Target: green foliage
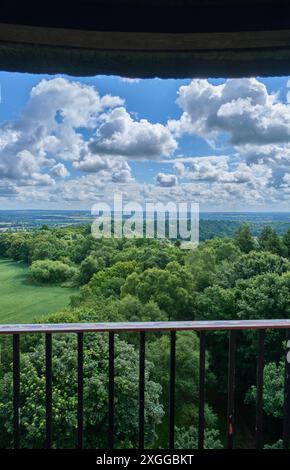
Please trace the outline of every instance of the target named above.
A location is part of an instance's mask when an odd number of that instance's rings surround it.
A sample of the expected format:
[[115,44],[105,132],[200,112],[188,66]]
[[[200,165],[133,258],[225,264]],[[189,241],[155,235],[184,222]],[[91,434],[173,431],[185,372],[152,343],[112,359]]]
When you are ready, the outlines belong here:
[[125,282],[127,277],[137,269],[137,263],[133,261],[125,261],[123,262],[118,262],[111,267],[108,268],[94,274],[90,281],[86,286],[82,288],[81,293],[80,299],[84,300],[90,296],[95,297],[103,297],[107,298],[111,296],[116,297],[120,296],[121,289]]
[[286,247],[288,259],[290,256],[290,229],[288,229],[283,236],[282,241],[285,247]]
[[186,263],[193,278],[193,282],[196,290],[201,291],[214,283],[215,278],[216,262],[216,258],[215,253],[212,247],[208,247],[206,244],[200,246],[198,250],[193,250],[188,256]]
[[[290,295],[290,229],[282,238],[270,227],[265,228],[256,240],[252,235],[253,226],[224,223],[220,239],[216,237],[217,229],[210,223],[203,226],[203,236],[209,238],[192,251],[182,250],[177,241],[140,239],[93,239],[87,227],[71,227],[52,229],[47,227],[37,230],[0,234],[0,255],[30,264],[31,278],[40,283],[78,283],[82,286],[79,293],[72,298],[69,308],[42,318],[44,322],[95,322],[118,321],[217,320],[273,318],[289,318]],[[199,338],[194,332],[178,332],[177,336],[176,355],[176,447],[181,448],[196,448],[197,441],[199,361]],[[152,333],[146,335],[146,446],[166,446],[170,346],[168,334]],[[108,348],[106,335],[88,335],[85,340],[85,446],[94,448],[106,446],[107,408]],[[138,334],[122,333],[116,337],[116,444],[121,447],[135,447],[138,421]],[[55,446],[60,447],[73,447],[76,435],[76,345],[74,335],[56,336],[53,342],[54,386],[54,420]],[[29,447],[41,447],[44,439],[44,381],[43,340],[36,335],[24,335],[22,344],[21,369],[23,384],[21,410],[23,444]],[[207,389],[205,448],[221,448],[221,438],[219,434],[216,413],[223,421],[226,415],[220,404],[226,402],[228,332],[208,332],[206,336],[207,349],[206,364]],[[279,331],[268,331],[266,337],[265,362],[264,408],[268,419],[281,420],[284,382],[283,362],[279,362],[284,338]],[[237,342],[236,367],[239,373],[236,385],[237,409],[247,393],[246,402],[251,406],[255,397],[254,383],[256,370],[257,338],[256,332],[238,333]],[[4,340],[2,346],[5,356],[0,373],[0,436],[2,447],[10,447],[12,438],[11,375],[11,344]],[[33,285],[35,291],[58,288]],[[270,433],[269,442],[275,442],[279,436]],[[236,229],[233,239],[226,237]],[[6,282],[0,271],[0,282]],[[279,441],[270,445],[279,448]]]
[[[191,426],[188,428],[176,428],[175,433],[175,449],[197,449],[198,445],[198,428],[195,426]],[[220,432],[216,429],[205,429],[204,444],[204,449],[222,449],[223,447],[220,438]]]
[[57,260],[66,255],[67,249],[67,244],[64,240],[60,240],[53,236],[49,232],[49,236],[41,237],[36,237],[36,238],[31,248],[30,257],[31,261],[50,259],[51,260]]
[[249,254],[245,254],[232,262],[225,260],[217,270],[216,279],[219,284],[226,288],[230,288],[234,286],[237,280],[244,279],[248,279],[258,275],[272,273],[281,274],[290,270],[290,264],[289,260],[268,252],[250,252]]
[[[282,359],[278,364],[272,362],[265,365],[264,370],[264,386],[263,391],[264,399],[263,406],[264,410],[267,415],[272,416],[276,418],[283,418],[284,390],[284,376],[285,364]],[[246,403],[254,404],[256,397],[256,387],[252,386],[247,393],[245,400]]]
[[63,263],[60,261],[54,261],[46,259],[47,260],[38,260],[33,262],[30,268],[30,273],[33,280],[37,282],[44,283],[58,283],[73,279],[77,272],[75,268]]
[[144,304],[137,298],[128,294],[120,300],[115,302],[115,306],[117,307],[119,316],[126,321],[132,322],[141,320],[146,322],[155,321],[167,321],[168,317],[165,312],[164,312],[158,307],[157,303],[152,300]]
[[80,284],[87,284],[90,280],[93,275],[94,274],[103,269],[105,268],[103,258],[97,259],[91,255],[90,255],[84,259],[81,263],[80,265],[79,280]]
[[168,315],[169,319],[182,319],[193,318],[193,287],[194,285],[192,276],[187,268],[179,265],[177,262],[171,262],[163,269],[154,268],[148,269],[139,274],[136,272],[131,274],[126,280],[121,290],[122,296],[130,294],[139,298],[143,304],[153,300],[161,310],[165,311]]
[[265,251],[269,251],[275,254],[282,256],[286,256],[287,254],[287,248],[283,243],[283,242],[272,227],[265,227],[262,232],[258,238],[259,245],[262,250]]
[[266,444],[264,447],[264,449],[283,449],[283,440],[281,439],[276,442],[277,443],[271,444]]
[[[178,413],[176,417],[176,422],[177,426],[188,427],[198,419],[199,365],[199,341],[196,332],[179,332],[177,336],[176,347],[176,409],[178,409]],[[147,356],[154,365],[153,372],[153,378],[161,384],[162,388],[162,399],[165,406],[167,402],[168,397],[170,346],[168,335],[163,334],[162,336],[149,344]],[[206,419],[210,425],[213,419],[211,411],[207,408],[206,413]],[[208,358],[207,356],[206,366],[208,384],[213,378],[208,370]]]
[[197,319],[201,320],[220,319],[228,319],[228,320],[236,318],[236,293],[234,289],[225,289],[217,285],[207,288],[202,292],[197,295],[195,303],[196,315]]
[[276,274],[269,273],[252,278],[249,280],[239,280],[236,285],[238,317],[242,319],[267,319],[276,318],[278,319],[289,318],[289,309],[290,305],[289,288],[287,281],[283,277]]
[[[84,341],[84,431],[85,447],[93,448],[106,447],[106,442],[108,415],[107,399],[108,395],[108,343],[106,335],[86,334]],[[53,393],[53,425],[56,447],[63,448],[75,448],[77,424],[76,408],[77,410],[76,341],[72,335],[57,335],[53,341],[53,370],[54,374]],[[38,341],[33,340],[32,345],[26,344],[26,351],[21,354],[21,413],[22,447],[35,448],[43,447],[45,435],[45,377],[44,346],[43,338],[38,337]],[[115,364],[115,394],[116,400],[115,433],[117,447],[130,447],[135,446],[138,426],[138,366],[139,356],[132,346],[116,337],[115,346],[116,355]],[[155,438],[155,428],[162,418],[163,410],[159,402],[160,386],[151,380],[152,364],[147,361],[146,368],[146,407],[145,412],[146,444],[151,445]],[[0,382],[0,428],[4,430],[0,436],[0,447],[7,447],[11,445],[13,433],[12,422],[12,373],[8,370]]]
[[26,233],[21,233],[21,236],[14,236],[8,249],[7,248],[7,253],[6,253],[8,257],[14,259],[12,260],[18,261],[22,260],[26,262],[28,261],[29,257],[29,251],[30,247],[29,242],[29,238]]
[[234,236],[234,239],[236,243],[242,252],[247,253],[251,252],[255,247],[255,241],[251,233],[249,225],[245,224],[240,227],[239,227]]

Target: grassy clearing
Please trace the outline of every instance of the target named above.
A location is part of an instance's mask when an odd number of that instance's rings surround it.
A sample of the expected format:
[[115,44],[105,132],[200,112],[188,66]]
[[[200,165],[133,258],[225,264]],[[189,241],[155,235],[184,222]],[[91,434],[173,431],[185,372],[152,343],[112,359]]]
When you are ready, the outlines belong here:
[[49,313],[55,312],[67,306],[71,295],[76,293],[77,289],[69,288],[62,288],[58,286],[39,286],[30,281],[28,274],[28,267],[22,263],[8,260],[0,259],[0,323],[27,323],[34,322],[37,318]]

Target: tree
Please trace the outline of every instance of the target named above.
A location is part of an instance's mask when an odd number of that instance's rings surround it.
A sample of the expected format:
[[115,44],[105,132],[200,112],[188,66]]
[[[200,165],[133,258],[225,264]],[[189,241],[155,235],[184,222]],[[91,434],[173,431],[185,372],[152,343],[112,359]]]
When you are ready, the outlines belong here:
[[198,249],[193,250],[188,256],[186,260],[186,264],[188,267],[193,279],[193,283],[197,291],[201,291],[214,283],[215,277],[216,266],[217,262],[214,248],[211,246],[206,244],[202,244]]
[[[179,412],[176,416],[176,425],[188,428],[198,418],[199,368],[199,342],[196,332],[180,332],[177,334],[176,345],[176,408]],[[154,380],[159,382],[162,387],[162,401],[166,410],[168,401],[169,368],[170,350],[170,341],[168,335],[164,335],[149,344],[148,349],[147,356],[154,365],[152,372]],[[212,413],[208,407],[206,413],[206,422],[211,427],[213,418]],[[206,366],[208,384],[213,378],[208,370],[208,357],[207,355]]]
[[285,245],[287,252],[287,256],[290,257],[290,229],[288,229],[286,233],[284,235],[282,239],[284,245]]
[[81,301],[86,300],[90,297],[103,297],[108,298],[111,296],[116,297],[120,296],[121,289],[129,275],[134,272],[137,267],[137,263],[133,261],[126,261],[122,262],[118,262],[112,266],[99,272],[95,273],[88,284],[82,288],[80,298]]
[[[239,247],[235,244],[234,240],[230,239],[221,239],[215,238],[211,243],[211,245],[214,249],[217,262],[220,263],[224,261],[233,262],[238,259],[242,254],[242,253]],[[212,242],[216,242],[215,244]]]
[[69,266],[65,264],[60,261],[44,260],[37,260],[39,261],[34,261],[30,267],[30,273],[33,280],[38,282],[45,283],[56,283],[63,282],[69,280],[73,280],[77,273],[76,268]]
[[242,319],[267,319],[276,318],[278,319],[289,318],[289,309],[290,305],[289,286],[286,278],[272,273],[260,275],[248,280],[241,280],[236,283],[236,298],[238,314],[238,317]]
[[[284,387],[285,373],[284,375],[285,367],[285,362],[286,361],[282,360],[278,363],[271,362],[264,365],[264,377],[263,398],[264,396],[263,404],[263,408],[266,414],[275,418],[282,418],[284,412],[283,408],[284,402]],[[256,398],[256,386],[253,385],[249,390],[245,398],[245,402],[251,404],[255,404]]]
[[234,237],[234,239],[236,243],[242,252],[247,253],[255,249],[255,241],[251,233],[249,225],[245,224],[244,224],[235,232]]
[[128,295],[119,300],[115,301],[115,306],[122,321],[128,321],[132,322],[137,321],[143,321],[147,322],[154,321],[167,321],[168,317],[166,313],[161,310],[158,306],[157,303],[151,300],[147,303],[143,304],[138,298],[130,295]]
[[129,294],[139,298],[143,304],[153,300],[159,307],[159,308],[167,313],[170,319],[192,319],[194,314],[193,309],[194,287],[193,278],[189,271],[186,267],[180,266],[176,261],[168,264],[164,270],[156,268],[148,269],[139,274],[136,272],[128,276],[121,290],[122,297]]
[[216,279],[219,284],[226,288],[232,288],[239,279],[249,279],[257,275],[271,273],[281,274],[290,270],[290,264],[288,260],[277,255],[267,252],[258,252],[254,251],[247,254],[244,254],[233,262],[229,262],[225,261],[217,268]]
[[87,284],[90,280],[93,275],[94,274],[103,269],[105,268],[104,263],[102,258],[98,259],[97,259],[90,255],[83,260],[80,265],[79,280],[80,284]]
[[[198,428],[195,426],[191,426],[187,429],[183,427],[179,428],[177,427],[175,431],[175,449],[198,449]],[[204,449],[222,449],[223,447],[218,429],[212,429],[205,429],[204,440]]]
[[16,261],[20,261],[21,260],[25,262],[28,262],[29,256],[29,252],[31,240],[30,236],[31,235],[24,232],[18,232],[20,233],[12,234],[10,241],[9,249],[7,246],[6,252],[6,256]]
[[[107,334],[85,334],[84,339],[84,447],[89,448],[107,448],[108,398],[108,345]],[[74,335],[55,335],[53,342],[53,446],[59,448],[75,448],[77,426],[77,387],[76,340]],[[32,448],[43,447],[45,438],[45,354],[43,337],[36,340],[34,335],[33,345],[26,344],[26,350],[21,355],[21,442],[23,447]],[[132,346],[115,336],[115,438],[117,447],[129,447],[136,446],[136,437],[138,429],[138,412],[139,356]],[[152,446],[156,436],[155,429],[164,414],[159,399],[161,390],[159,385],[151,379],[152,373],[152,364],[147,360],[145,370],[145,440],[147,446]],[[9,447],[13,438],[13,409],[11,405],[12,395],[12,371],[7,371],[0,382],[0,426],[1,430],[0,441],[1,448]]]
[[281,240],[274,229],[270,227],[265,227],[262,232],[258,238],[258,240],[260,248],[264,251],[269,251],[275,254],[282,256],[286,256],[287,254],[287,249],[286,247]]
[[43,230],[36,233],[31,243],[30,250],[30,261],[42,260],[49,259],[54,260],[58,260],[62,257],[67,256],[67,253],[69,250],[70,241],[66,237],[65,231],[61,236],[57,236],[56,232]]
[[225,289],[219,286],[215,285],[207,288],[201,293],[196,296],[195,303],[196,318],[200,320],[228,320],[236,318],[236,298],[234,289]]

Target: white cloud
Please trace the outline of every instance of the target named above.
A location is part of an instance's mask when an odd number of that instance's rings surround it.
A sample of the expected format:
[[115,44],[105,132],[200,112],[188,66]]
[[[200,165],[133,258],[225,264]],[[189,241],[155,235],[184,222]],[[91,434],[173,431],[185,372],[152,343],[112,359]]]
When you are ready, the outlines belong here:
[[113,107],[123,105],[123,100],[116,96],[106,95],[101,97],[95,88],[79,82],[73,82],[63,78],[55,78],[50,80],[41,80],[31,91],[29,101],[17,120],[1,124],[0,129],[0,178],[9,178],[22,182],[26,180],[27,185],[44,184],[52,184],[53,180],[47,175],[43,176],[43,170],[54,165],[53,173],[59,171],[55,169],[55,160],[79,160],[86,149],[86,144],[79,128],[94,129],[97,125],[100,114],[107,111]]
[[184,163],[177,161],[173,164],[173,169],[175,170],[177,174],[182,176],[183,175],[185,170],[185,166]]
[[18,196],[19,192],[17,187],[8,181],[3,180],[0,184],[0,198],[14,198]]
[[118,183],[129,183],[135,180],[132,178],[131,169],[127,162],[124,162],[123,166],[121,168],[117,168],[112,174],[112,181]]
[[[63,78],[44,79],[32,88],[28,102],[17,119],[0,125],[0,180],[9,181],[21,189],[19,198],[38,198],[54,198],[53,193],[60,197],[60,191],[65,190],[64,197],[73,200],[74,189],[70,184],[71,179],[61,184],[60,179],[70,178],[70,173],[65,162],[70,161],[76,172],[97,175],[98,186],[111,182],[115,184],[132,184],[134,180],[127,159],[156,160],[162,157],[170,157],[177,147],[177,143],[166,126],[158,123],[154,124],[145,119],[137,120],[125,110],[123,98],[108,94],[102,97],[93,86]],[[91,186],[86,196],[85,188],[79,191],[78,199],[89,199],[95,193]],[[79,177],[74,179],[76,187],[84,186],[84,180],[88,185],[88,179],[83,180]],[[26,192],[25,187],[40,188]]]
[[[20,201],[41,201],[57,205],[61,203],[91,205],[94,201],[110,199],[115,191],[123,193],[128,200],[190,201],[230,209],[242,204],[250,208],[256,205],[286,204],[290,196],[289,184],[290,142],[290,105],[279,102],[277,96],[269,93],[264,85],[256,79],[228,80],[220,85],[214,85],[205,80],[195,80],[179,89],[178,103],[182,110],[181,118],[164,125],[137,118],[134,113],[128,113],[121,97],[110,95],[101,96],[94,87],[62,78],[43,80],[32,89],[28,103],[17,119],[0,125],[0,197]],[[173,157],[177,147],[177,137],[185,133],[201,136],[213,146],[231,143],[231,147],[225,147],[225,155],[200,157],[192,156]],[[129,160],[147,161],[142,170],[157,173],[153,184],[135,181]],[[159,172],[155,169],[159,162],[172,166],[168,172]]]
[[31,179],[29,180],[22,180],[18,181],[18,185],[37,186],[53,186],[55,183],[54,179],[51,178],[49,174],[32,173],[31,175]]
[[140,82],[140,78],[136,78],[124,77],[120,77],[120,80],[123,82],[131,84],[139,83]]
[[276,95],[268,93],[266,86],[255,78],[244,78],[242,79],[228,79],[224,84],[214,85],[207,80],[194,80],[188,85],[180,87],[177,102],[184,112],[179,120],[172,120],[168,122],[168,128],[176,134],[190,133],[202,136],[213,143],[220,133],[227,133],[231,145],[240,146],[246,144],[258,144],[281,143],[290,141],[290,105],[279,102]]
[[153,124],[144,119],[137,121],[133,119],[124,107],[118,107],[103,116],[103,121],[97,130],[95,138],[91,141],[89,147],[92,153],[100,155],[117,155],[132,159],[155,160],[163,156],[168,157],[177,149],[177,143],[167,128],[159,123]]
[[207,157],[195,157],[183,159],[186,163],[174,163],[173,167],[180,176],[181,181],[186,180],[195,181],[203,183],[218,183],[224,186],[225,185],[230,183],[241,184],[246,183],[249,185],[258,184],[264,186],[269,183],[272,176],[272,169],[262,163],[253,164],[251,167],[242,161],[238,161],[234,162],[229,156],[209,156]]
[[52,172],[53,176],[64,178],[70,175],[70,174],[66,167],[61,163],[59,163],[55,165],[51,168],[51,174]]
[[90,173],[100,173],[103,179],[110,180],[115,182],[126,183],[133,181],[131,172],[131,168],[128,163],[125,159],[121,157],[111,156],[103,156],[87,154],[84,159],[78,162],[73,162],[73,167],[83,172]]
[[173,174],[170,174],[158,173],[156,177],[156,180],[159,185],[165,187],[169,187],[176,186],[177,182],[177,176]]
[[[60,119],[66,124],[74,128],[83,127],[92,127],[95,125],[97,114],[109,107],[120,106],[124,102],[121,98],[108,95],[101,97],[94,87],[79,82],[75,82],[62,78],[56,78],[49,80],[41,80],[31,91],[31,98],[29,103],[25,110],[25,117],[37,123],[45,122],[46,126],[49,122],[52,127],[55,127],[55,116],[58,111]],[[46,114],[42,113],[45,108]]]
[[103,156],[95,155],[88,153],[80,160],[73,163],[73,167],[78,170],[85,172],[91,173],[95,173],[100,171],[103,170],[109,170],[113,168],[115,161],[116,163],[116,158],[108,158]]

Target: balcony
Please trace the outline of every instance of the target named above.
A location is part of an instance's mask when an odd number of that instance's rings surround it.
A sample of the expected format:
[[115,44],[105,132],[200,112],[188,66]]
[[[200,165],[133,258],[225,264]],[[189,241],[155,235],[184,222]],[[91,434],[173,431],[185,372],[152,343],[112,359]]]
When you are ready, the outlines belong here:
[[[115,417],[114,384],[115,334],[123,332],[133,332],[139,335],[139,412],[138,449],[144,449],[144,439],[145,379],[145,357],[146,335],[152,333],[161,332],[170,333],[169,394],[168,431],[168,448],[173,450],[175,446],[175,419],[176,415],[175,402],[176,342],[180,331],[196,331],[199,336],[199,408],[198,431],[198,449],[204,449],[205,419],[205,408],[206,384],[205,380],[206,336],[208,332],[217,331],[228,331],[228,366],[227,409],[227,448],[231,450],[234,446],[234,438],[239,425],[235,420],[235,380],[236,370],[235,361],[237,340],[236,335],[237,330],[255,330],[258,337],[257,362],[255,438],[255,447],[259,449],[263,448],[263,382],[265,338],[269,329],[285,330],[287,348],[290,349],[290,320],[249,320],[245,321],[187,321],[181,322],[89,323],[0,325],[0,335],[8,335],[12,337],[13,351],[13,446],[16,450],[21,447],[21,426],[20,335],[31,334],[45,334],[45,423],[46,427],[45,446],[48,450],[53,447],[53,428],[52,424],[53,410],[52,400],[53,382],[53,371],[52,348],[53,335],[62,334],[77,334],[77,431],[76,448],[83,449],[84,425],[84,380],[83,371],[84,365],[83,342],[85,333],[108,333],[109,350],[108,359],[108,429],[107,442],[109,450],[114,448],[114,429]],[[284,406],[283,429],[283,448],[289,448],[290,428],[290,364],[289,355],[286,349],[285,359]]]

